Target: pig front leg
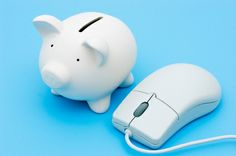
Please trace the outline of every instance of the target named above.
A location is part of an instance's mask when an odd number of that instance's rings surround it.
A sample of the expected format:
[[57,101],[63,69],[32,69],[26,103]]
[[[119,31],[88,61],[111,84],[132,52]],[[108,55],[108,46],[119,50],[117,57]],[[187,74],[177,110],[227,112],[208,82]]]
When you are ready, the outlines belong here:
[[59,94],[53,89],[51,89],[51,93],[54,95],[59,96],[61,95]]
[[133,84],[134,80],[133,74],[131,73],[129,73],[129,74],[119,87],[127,87]]
[[88,105],[89,105],[90,109],[97,113],[103,113],[107,111],[110,105],[110,99],[111,95],[109,95],[105,97],[100,99],[96,100],[87,101]]

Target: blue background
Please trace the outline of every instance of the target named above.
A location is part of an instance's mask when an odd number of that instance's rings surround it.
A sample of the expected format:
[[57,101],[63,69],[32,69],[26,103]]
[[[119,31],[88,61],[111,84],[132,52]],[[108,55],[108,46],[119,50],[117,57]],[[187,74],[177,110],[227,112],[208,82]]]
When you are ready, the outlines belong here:
[[[222,1],[212,0],[178,0],[149,1],[145,0],[135,1],[120,0],[116,1],[107,0],[93,1],[63,1],[49,0],[45,1],[15,0],[1,1],[0,6],[0,113],[0,156],[42,156],[91,155],[143,155],[130,149],[124,141],[124,135],[117,131],[111,124],[111,118],[114,110],[131,90],[137,84],[149,74],[157,69],[170,63],[183,62],[192,63],[206,68],[217,77],[223,88],[223,96],[220,106],[212,113],[186,126],[169,140],[163,147],[167,147],[197,139],[226,134],[236,134],[236,98],[235,94],[236,82],[236,22],[235,18],[236,12],[236,1],[226,0]],[[36,16],[43,14],[51,14],[62,20],[74,14],[87,11],[98,11],[113,15],[127,23],[136,37],[138,48],[138,55],[137,62],[133,70],[135,78],[135,84],[131,87],[123,89],[117,89],[112,96],[111,107],[107,113],[100,115],[93,113],[85,103],[71,100],[51,95],[49,88],[42,82],[38,68],[38,57],[41,44],[41,39],[32,24],[32,19]],[[186,155],[196,156],[201,154],[208,155],[225,155],[229,156],[236,155],[236,142],[225,142],[186,149],[165,155]]]

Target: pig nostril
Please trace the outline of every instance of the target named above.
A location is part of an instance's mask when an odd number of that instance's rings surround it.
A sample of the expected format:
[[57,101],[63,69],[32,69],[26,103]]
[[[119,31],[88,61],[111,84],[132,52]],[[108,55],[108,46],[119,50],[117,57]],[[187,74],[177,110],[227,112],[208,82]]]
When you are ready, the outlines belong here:
[[51,48],[52,47],[55,45],[51,44]]
[[78,59],[77,57],[77,61],[80,61],[79,57]]

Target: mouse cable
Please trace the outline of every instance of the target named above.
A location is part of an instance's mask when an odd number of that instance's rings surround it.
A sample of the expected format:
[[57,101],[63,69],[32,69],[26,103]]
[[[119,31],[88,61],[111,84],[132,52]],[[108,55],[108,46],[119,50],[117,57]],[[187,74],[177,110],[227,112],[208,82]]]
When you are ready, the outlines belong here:
[[132,132],[128,129],[126,129],[125,132],[125,140],[128,145],[133,149],[139,152],[149,154],[158,154],[170,152],[185,148],[186,147],[188,147],[201,144],[212,142],[223,140],[230,140],[235,139],[236,141],[236,135],[225,135],[219,136],[203,139],[198,140],[185,143],[170,147],[163,149],[153,150],[145,149],[138,147],[131,142],[130,137],[132,136]]

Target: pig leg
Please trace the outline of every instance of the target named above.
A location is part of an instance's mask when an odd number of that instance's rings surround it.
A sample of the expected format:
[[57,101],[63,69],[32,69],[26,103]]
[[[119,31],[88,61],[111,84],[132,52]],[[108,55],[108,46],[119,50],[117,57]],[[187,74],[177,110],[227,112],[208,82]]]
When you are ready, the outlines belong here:
[[134,83],[134,78],[132,73],[129,73],[129,74],[119,87],[127,87],[131,85],[132,85],[133,81]]
[[59,96],[61,95],[59,94],[53,89],[51,89],[51,93],[54,95]]
[[97,113],[103,113],[107,111],[109,107],[110,103],[110,99],[111,95],[109,95],[105,97],[100,99],[96,100],[87,101],[88,105],[89,105],[90,109]]

